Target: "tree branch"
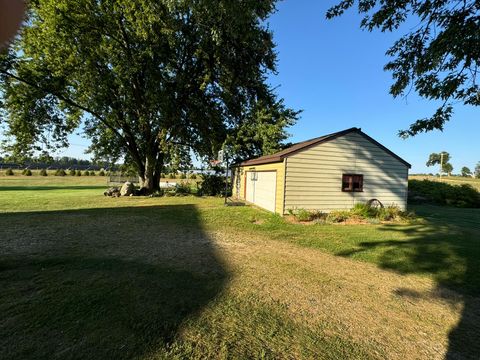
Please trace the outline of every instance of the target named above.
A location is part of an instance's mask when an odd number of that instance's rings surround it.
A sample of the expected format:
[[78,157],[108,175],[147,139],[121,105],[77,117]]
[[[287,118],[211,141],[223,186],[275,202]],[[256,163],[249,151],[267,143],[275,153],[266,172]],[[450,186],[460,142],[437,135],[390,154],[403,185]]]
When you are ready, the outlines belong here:
[[14,79],[27,85],[42,91],[55,97],[64,102],[85,112],[90,114],[99,120],[103,124],[112,131],[124,142],[127,147],[128,144],[123,136],[119,133],[117,129],[109,124],[101,115],[94,111],[88,108],[61,94],[50,89],[47,89],[33,82],[20,77],[2,69],[0,69],[0,73]]

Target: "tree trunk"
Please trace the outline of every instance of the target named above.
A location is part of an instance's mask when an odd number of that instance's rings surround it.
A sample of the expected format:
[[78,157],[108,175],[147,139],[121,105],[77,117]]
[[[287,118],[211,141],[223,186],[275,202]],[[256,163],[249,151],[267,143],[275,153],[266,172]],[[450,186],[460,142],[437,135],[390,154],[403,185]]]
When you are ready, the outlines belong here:
[[153,176],[154,184],[156,184],[158,187],[159,188],[155,190],[159,190],[160,188],[161,173],[163,170],[164,153],[159,153],[157,156],[156,160],[155,165]]
[[158,156],[147,156],[145,162],[144,170],[143,173],[140,173],[141,187],[145,194],[151,194],[156,191],[160,189],[160,183],[161,171],[163,167],[163,154],[159,154]]

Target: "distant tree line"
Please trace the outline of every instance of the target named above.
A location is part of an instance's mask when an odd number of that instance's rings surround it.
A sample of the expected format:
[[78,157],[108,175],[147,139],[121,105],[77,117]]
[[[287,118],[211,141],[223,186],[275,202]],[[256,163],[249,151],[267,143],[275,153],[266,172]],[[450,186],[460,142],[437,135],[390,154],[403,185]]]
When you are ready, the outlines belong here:
[[100,161],[93,161],[64,156],[62,157],[39,156],[39,157],[22,158],[8,157],[0,157],[0,168],[14,168],[42,169],[67,169],[90,170],[98,170],[102,169],[109,170],[118,170],[118,165]]
[[[447,176],[452,176],[453,168],[452,164],[450,163],[451,157],[449,153],[445,151],[438,153],[434,153],[430,154],[429,158],[426,164],[428,167],[437,165],[441,166],[440,173],[445,173],[449,175]],[[480,178],[480,162],[478,162],[473,172],[471,170],[469,167],[465,166],[461,167],[460,175],[463,177],[473,177]]]

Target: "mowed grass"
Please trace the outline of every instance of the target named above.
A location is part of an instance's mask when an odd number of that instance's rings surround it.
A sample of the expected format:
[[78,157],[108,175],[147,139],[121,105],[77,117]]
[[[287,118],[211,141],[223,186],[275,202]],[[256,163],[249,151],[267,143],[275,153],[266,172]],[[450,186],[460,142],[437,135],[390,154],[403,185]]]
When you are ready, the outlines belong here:
[[189,197],[169,198],[107,198],[102,195],[106,179],[95,177],[47,177],[0,177],[0,346],[2,359],[61,359],[254,358],[440,358],[444,356],[474,358],[480,351],[479,309],[480,279],[480,210],[421,207],[414,208],[423,219],[411,224],[347,225],[324,225],[304,226],[285,222],[282,218],[251,207],[223,207],[222,199]]
[[416,180],[422,180],[439,181],[447,183],[451,185],[455,185],[468,184],[480,191],[480,179],[476,178],[467,177],[451,176],[444,176],[440,177],[432,176],[427,176],[419,175],[417,176],[410,176],[409,179]]

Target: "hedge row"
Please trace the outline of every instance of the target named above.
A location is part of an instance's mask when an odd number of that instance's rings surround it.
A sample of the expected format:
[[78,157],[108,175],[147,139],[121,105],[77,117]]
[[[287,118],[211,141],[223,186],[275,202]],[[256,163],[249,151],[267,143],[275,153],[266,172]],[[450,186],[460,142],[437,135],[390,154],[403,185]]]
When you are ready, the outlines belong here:
[[420,180],[409,180],[409,203],[430,203],[440,205],[445,205],[457,207],[476,208],[480,208],[480,192],[479,192],[469,184],[453,185],[443,182],[438,181]]

